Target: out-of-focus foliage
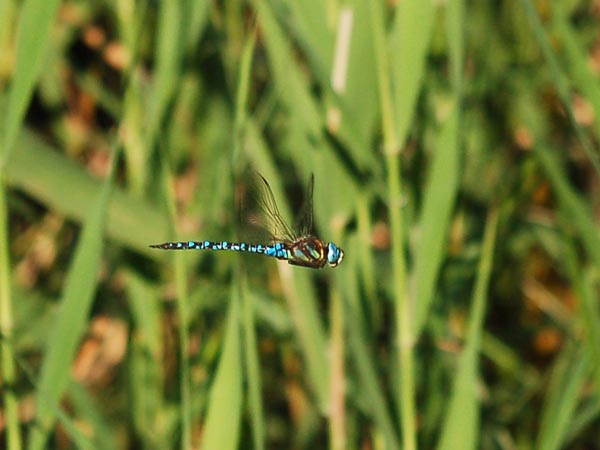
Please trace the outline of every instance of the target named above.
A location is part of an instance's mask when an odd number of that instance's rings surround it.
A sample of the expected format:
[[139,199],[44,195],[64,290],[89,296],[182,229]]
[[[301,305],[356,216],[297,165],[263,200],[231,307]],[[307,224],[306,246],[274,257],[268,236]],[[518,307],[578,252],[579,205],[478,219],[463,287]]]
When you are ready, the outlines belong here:
[[[6,449],[80,448],[329,449],[587,449],[598,445],[600,406],[600,228],[598,223],[600,160],[600,7],[598,2],[513,0],[503,2],[327,0],[151,2],[4,1],[0,3],[0,385],[2,397],[0,436]],[[311,173],[315,175],[314,210],[317,236],[340,244],[347,256],[338,268],[312,271],[259,256],[217,252],[162,252],[147,245],[177,239],[235,240],[244,236],[237,209],[252,169],[268,178],[283,216],[293,223]]]

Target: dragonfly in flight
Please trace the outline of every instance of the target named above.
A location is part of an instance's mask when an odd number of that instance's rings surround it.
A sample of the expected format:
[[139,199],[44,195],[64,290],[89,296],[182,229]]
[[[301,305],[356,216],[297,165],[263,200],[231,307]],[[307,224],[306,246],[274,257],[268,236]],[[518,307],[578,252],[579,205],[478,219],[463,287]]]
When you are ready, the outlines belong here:
[[269,243],[230,242],[226,241],[191,241],[171,242],[149,245],[153,248],[169,250],[203,250],[244,252],[259,254],[285,261],[292,265],[316,269],[322,268],[327,264],[331,267],[336,267],[342,262],[344,255],[343,250],[332,242],[326,242],[312,234],[313,222],[313,216],[312,199],[315,176],[311,175],[305,199],[305,204],[299,221],[298,231],[294,231],[281,216],[272,191],[268,182],[262,175],[257,174],[255,200],[258,212],[247,217],[250,222],[266,230],[271,238]]

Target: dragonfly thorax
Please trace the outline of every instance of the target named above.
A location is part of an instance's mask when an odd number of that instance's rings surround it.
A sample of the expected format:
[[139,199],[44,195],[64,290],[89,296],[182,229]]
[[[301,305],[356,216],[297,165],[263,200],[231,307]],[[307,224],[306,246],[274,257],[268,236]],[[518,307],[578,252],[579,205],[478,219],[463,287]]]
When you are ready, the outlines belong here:
[[331,267],[335,267],[341,263],[343,259],[344,255],[343,250],[330,241],[327,245],[327,259],[328,263]]

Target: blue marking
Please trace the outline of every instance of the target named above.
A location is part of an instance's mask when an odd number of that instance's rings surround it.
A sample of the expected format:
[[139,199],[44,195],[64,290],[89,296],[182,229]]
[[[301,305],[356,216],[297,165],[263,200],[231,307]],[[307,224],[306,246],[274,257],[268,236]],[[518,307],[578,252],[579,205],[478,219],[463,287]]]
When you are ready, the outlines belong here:
[[327,258],[328,262],[331,267],[335,267],[340,264],[343,259],[344,255],[343,251],[333,243],[328,243],[327,246],[328,251],[327,254]]
[[254,253],[258,250],[257,249],[255,245],[250,245],[248,250],[250,250],[248,251]]
[[197,243],[195,247],[197,249],[202,249],[202,247],[200,243]]
[[283,246],[283,244],[281,243],[276,243],[275,247],[277,250],[281,250]]
[[204,241],[204,248],[206,248],[210,246],[210,241]]
[[181,248],[182,247],[182,243],[181,242],[177,242],[176,244],[177,248]]
[[266,255],[269,256],[275,256],[277,251],[276,250],[274,247],[266,247],[265,252]]
[[234,251],[238,251],[239,249],[239,244],[232,244],[231,250],[232,249]]
[[194,247],[194,243],[193,241],[189,241],[188,243],[188,247]]
[[223,249],[228,249],[228,247],[229,243],[227,241],[223,241],[222,244]]
[[240,246],[241,250],[244,251],[246,250],[246,243],[241,243]]
[[263,248],[262,244],[258,244],[256,248],[257,248],[258,252],[262,252],[263,250]]

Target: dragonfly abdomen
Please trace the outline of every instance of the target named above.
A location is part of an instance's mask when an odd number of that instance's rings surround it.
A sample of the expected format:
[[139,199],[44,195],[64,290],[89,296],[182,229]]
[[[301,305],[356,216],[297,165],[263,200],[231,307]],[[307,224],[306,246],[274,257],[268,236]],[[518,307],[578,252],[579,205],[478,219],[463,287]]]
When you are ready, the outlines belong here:
[[168,242],[161,244],[149,245],[153,248],[172,250],[190,250],[237,251],[251,253],[261,254],[283,260],[288,260],[293,256],[285,244],[281,243],[267,244],[253,244],[242,242],[233,242],[223,241],[215,242],[206,240],[204,241],[192,241]]

